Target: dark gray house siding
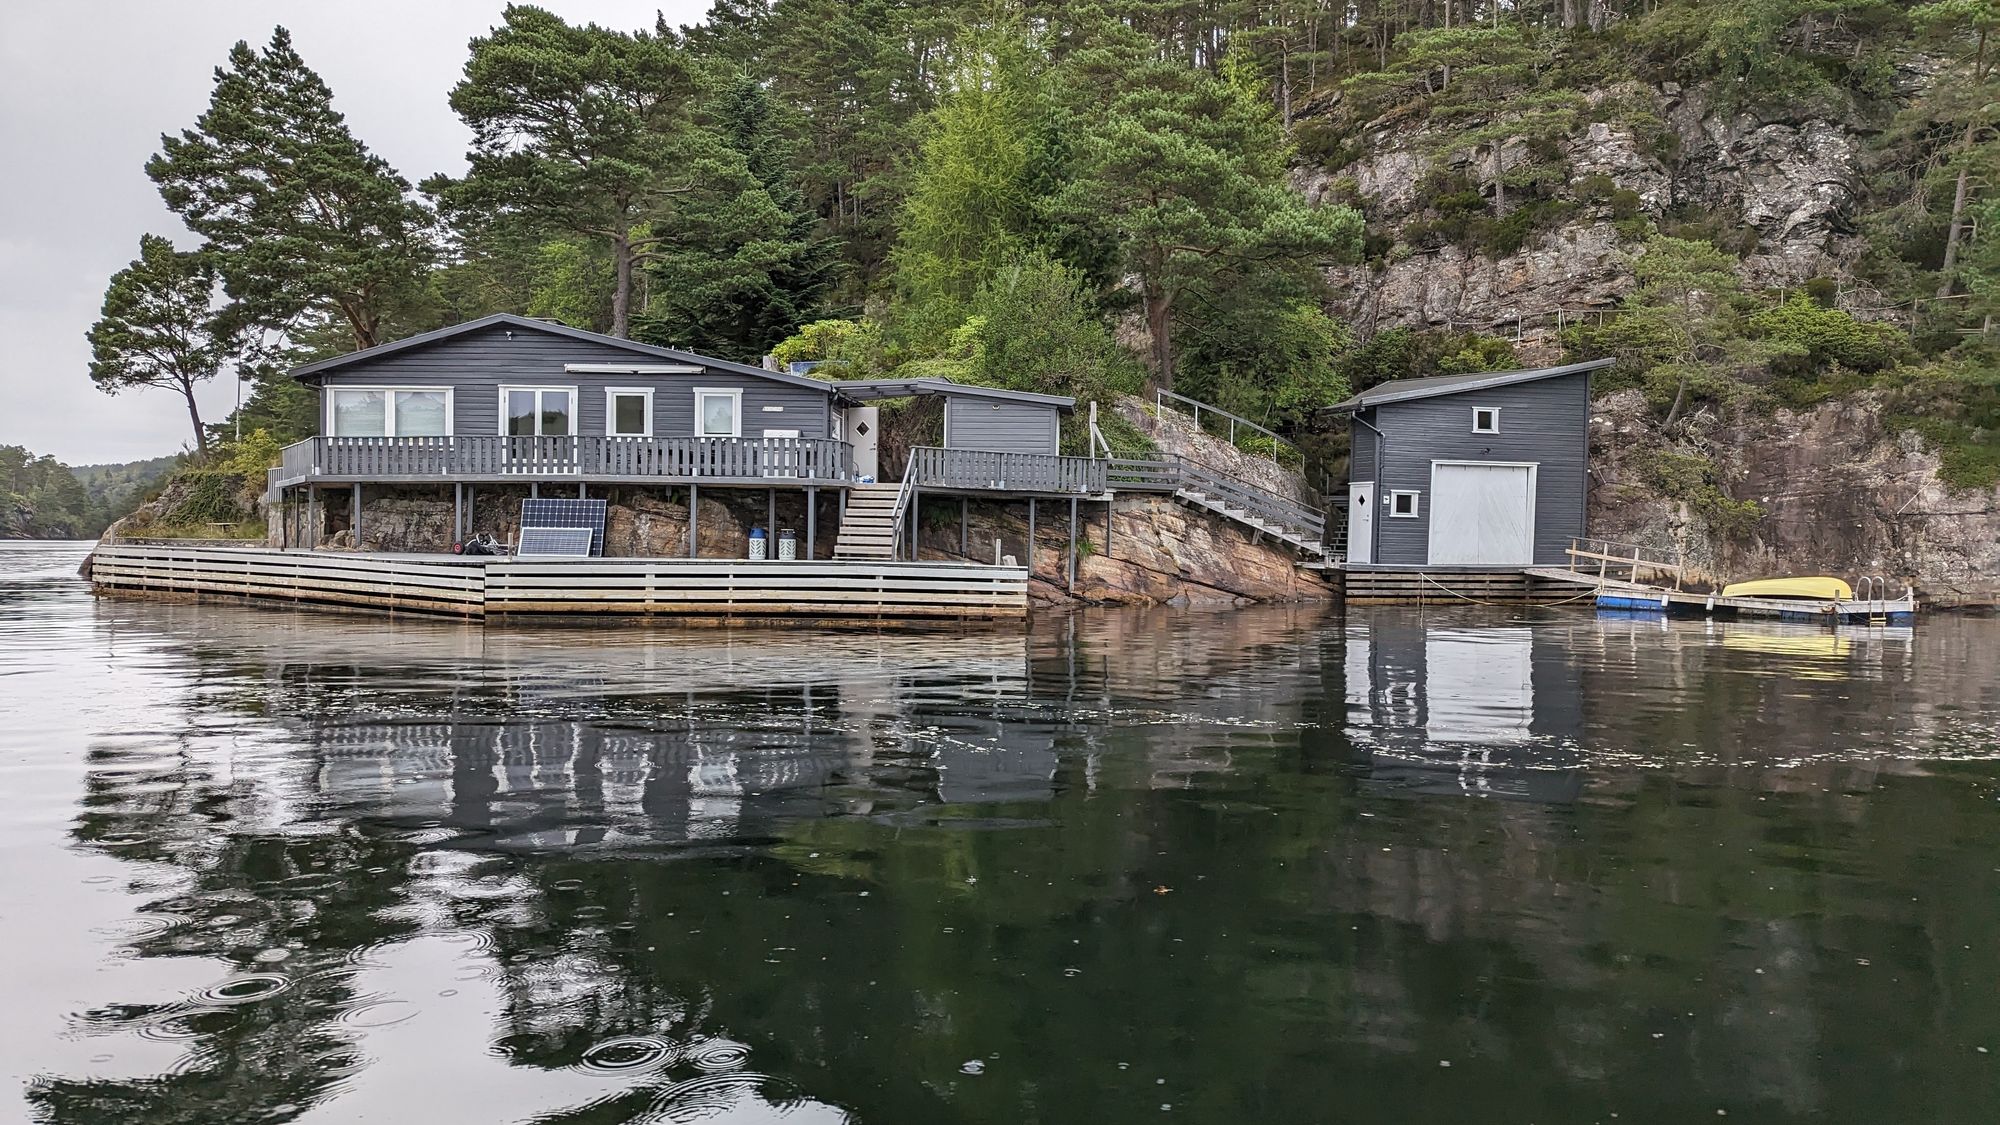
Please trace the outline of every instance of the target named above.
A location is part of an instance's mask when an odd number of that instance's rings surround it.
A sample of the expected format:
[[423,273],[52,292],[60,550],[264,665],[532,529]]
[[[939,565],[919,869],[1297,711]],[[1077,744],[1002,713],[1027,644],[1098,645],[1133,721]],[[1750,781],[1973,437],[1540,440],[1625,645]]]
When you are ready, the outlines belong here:
[[[1534,554],[1536,565],[1565,565],[1572,538],[1584,535],[1587,482],[1589,375],[1582,371],[1535,381],[1383,404],[1361,410],[1351,428],[1354,442],[1350,478],[1358,483],[1376,479],[1375,435],[1361,421],[1371,423],[1382,432],[1381,479],[1377,482],[1377,536],[1374,563],[1385,565],[1425,565],[1429,560],[1431,473],[1434,460],[1536,463]],[[1389,515],[1391,491],[1419,491],[1419,514],[1414,518]],[[1473,412],[1476,407],[1498,407],[1501,433],[1473,433]]]
[[1055,455],[1059,449],[1059,410],[1055,406],[1036,403],[1010,402],[970,396],[948,395],[946,399],[946,444],[948,448],[1016,453]]
[[827,438],[831,393],[742,373],[710,369],[691,374],[574,373],[564,370],[567,364],[671,365],[674,361],[653,358],[611,345],[581,340],[519,326],[497,325],[423,345],[356,361],[312,377],[322,388],[321,432],[326,432],[325,387],[446,386],[453,391],[453,432],[462,435],[499,434],[501,386],[574,387],[577,392],[577,432],[582,435],[606,434],[606,391],[610,388],[653,388],[654,436],[694,436],[694,389],[742,389],[742,436],[758,437],[766,430],[796,430],[801,438]]

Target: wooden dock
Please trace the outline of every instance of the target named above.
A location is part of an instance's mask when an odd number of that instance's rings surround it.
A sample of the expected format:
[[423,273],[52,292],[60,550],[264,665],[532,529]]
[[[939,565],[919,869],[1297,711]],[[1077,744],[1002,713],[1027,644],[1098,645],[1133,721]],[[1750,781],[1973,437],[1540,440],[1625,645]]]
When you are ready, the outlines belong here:
[[1594,589],[1599,609],[1658,614],[1753,617],[1832,624],[1859,623],[1910,624],[1915,615],[1915,596],[1909,591],[1896,598],[1815,601],[1722,596],[1718,593],[1692,592],[1638,583],[1558,567],[1529,569],[1526,573],[1536,581]]
[[1027,615],[1027,569],[966,563],[859,560],[792,562],[698,559],[605,558],[550,560],[120,543],[100,546],[91,559],[91,580],[98,594],[195,600],[219,599],[488,620],[641,620],[899,622],[1012,619]]

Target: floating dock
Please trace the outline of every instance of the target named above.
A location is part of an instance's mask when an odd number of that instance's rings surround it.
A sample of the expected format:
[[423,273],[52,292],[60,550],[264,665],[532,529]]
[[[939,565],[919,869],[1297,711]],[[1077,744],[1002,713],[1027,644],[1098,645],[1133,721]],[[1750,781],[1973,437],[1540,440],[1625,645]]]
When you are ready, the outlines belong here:
[[951,562],[837,561],[771,561],[629,558],[533,559],[130,543],[99,546],[90,562],[89,577],[99,595],[198,600],[214,599],[487,620],[646,620],[912,623],[1024,618],[1027,613],[1027,568]]
[[1536,580],[1596,588],[1596,603],[1598,609],[1654,614],[1751,617],[1832,624],[1863,623],[1905,625],[1913,623],[1916,607],[1914,592],[1907,589],[1901,597],[1825,601],[1724,596],[1720,594],[1692,592],[1607,578],[1560,568],[1533,568],[1526,572]]

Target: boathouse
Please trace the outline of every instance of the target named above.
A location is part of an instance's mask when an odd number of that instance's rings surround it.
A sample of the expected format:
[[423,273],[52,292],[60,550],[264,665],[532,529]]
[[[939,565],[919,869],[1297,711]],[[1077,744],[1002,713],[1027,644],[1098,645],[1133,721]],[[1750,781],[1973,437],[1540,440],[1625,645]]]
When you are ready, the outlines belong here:
[[1590,374],[1613,363],[1608,359],[1555,367],[1395,380],[1377,385],[1331,408],[1350,417],[1351,457],[1345,569],[1351,572],[1372,569],[1518,571],[1527,567],[1566,565],[1573,540],[1585,535]]

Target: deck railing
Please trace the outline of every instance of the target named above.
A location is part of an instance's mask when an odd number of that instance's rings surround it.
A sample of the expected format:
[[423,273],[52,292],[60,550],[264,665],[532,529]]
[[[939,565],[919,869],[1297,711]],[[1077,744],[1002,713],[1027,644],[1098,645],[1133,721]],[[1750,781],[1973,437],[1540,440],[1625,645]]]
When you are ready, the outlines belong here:
[[910,451],[909,482],[919,488],[1099,495],[1107,489],[1106,462],[1102,459],[1070,456],[1005,453],[917,446]]
[[825,482],[848,481],[852,476],[852,446],[838,440],[806,438],[658,438],[591,435],[571,437],[463,435],[444,437],[315,437],[285,447],[273,480],[409,481],[516,477],[538,479],[569,477],[634,479],[763,481],[780,479]]
[[1151,453],[1123,453],[1104,459],[1108,486],[1119,491],[1199,492],[1215,500],[1244,511],[1264,521],[1278,525],[1304,542],[1324,542],[1327,515],[1320,509],[1178,455]]

